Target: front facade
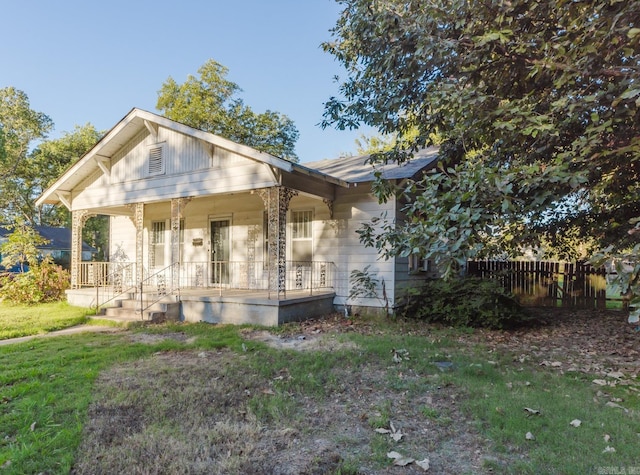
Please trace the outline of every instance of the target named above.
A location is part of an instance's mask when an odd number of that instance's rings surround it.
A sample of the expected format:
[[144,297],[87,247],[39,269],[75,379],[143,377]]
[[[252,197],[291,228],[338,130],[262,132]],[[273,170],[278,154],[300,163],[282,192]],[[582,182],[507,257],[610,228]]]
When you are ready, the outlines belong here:
[[[361,246],[356,231],[362,223],[380,215],[397,216],[397,203],[390,201],[380,206],[370,193],[371,169],[360,160],[344,159],[337,169],[335,160],[308,166],[298,165],[135,108],[90,151],[42,194],[37,204],[64,204],[72,212],[72,287],[68,300],[88,306],[110,305],[118,300],[118,295],[134,292],[172,296],[181,302],[181,318],[188,321],[231,322],[276,324],[350,306],[393,308],[396,288],[411,277],[406,260],[379,260],[375,250]],[[81,256],[81,230],[88,217],[97,215],[110,215],[110,258],[108,263],[83,262]],[[386,288],[377,296],[349,301],[350,272],[367,267]],[[392,170],[400,180],[421,171],[420,163],[403,171]],[[266,308],[277,307],[277,316],[264,317]],[[422,160],[425,167],[435,159],[435,151]],[[104,287],[102,294],[92,291],[99,286]]]

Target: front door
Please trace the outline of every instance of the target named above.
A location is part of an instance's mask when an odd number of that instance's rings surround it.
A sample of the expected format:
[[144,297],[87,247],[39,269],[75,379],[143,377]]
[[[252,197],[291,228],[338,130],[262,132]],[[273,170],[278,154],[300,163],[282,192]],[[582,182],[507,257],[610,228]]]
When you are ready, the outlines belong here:
[[230,219],[219,219],[217,220],[212,220],[210,224],[211,228],[211,283],[220,285],[229,283],[229,269],[230,247]]

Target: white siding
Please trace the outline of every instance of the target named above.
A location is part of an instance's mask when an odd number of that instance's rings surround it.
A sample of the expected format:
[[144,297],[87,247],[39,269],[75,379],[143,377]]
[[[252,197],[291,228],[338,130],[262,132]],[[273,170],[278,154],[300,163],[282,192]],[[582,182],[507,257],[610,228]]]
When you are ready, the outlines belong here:
[[135,226],[129,217],[119,216],[113,216],[110,222],[110,248],[109,253],[110,257],[110,261],[125,262],[136,262]]
[[[273,178],[267,165],[255,161],[170,130],[160,128],[156,141],[146,130],[140,133],[117,153],[111,160],[111,171],[109,177],[98,172],[88,179],[86,187],[73,196],[73,209],[83,209],[123,205],[128,203],[161,201],[177,197],[196,196],[237,192],[257,188],[274,186]],[[164,173],[149,176],[148,171],[149,145],[163,143],[163,161]]]
[[370,188],[367,184],[347,189],[338,189],[334,206],[333,220],[329,216],[327,205],[321,204],[316,215],[316,245],[314,259],[334,262],[336,266],[336,305],[348,304],[358,306],[380,307],[384,306],[381,285],[378,289],[378,298],[361,298],[347,302],[350,289],[349,277],[353,270],[363,270],[369,264],[369,272],[381,282],[384,278],[389,305],[393,306],[394,294],[393,284],[395,274],[394,261],[379,258],[376,249],[365,247],[360,241],[357,231],[363,223],[386,212],[389,218],[394,218],[395,206],[393,201],[380,205],[370,192]]
[[[393,200],[380,206],[371,194],[369,186],[360,186],[348,189],[339,189],[334,204],[334,214],[331,218],[328,206],[321,200],[304,195],[297,196],[291,199],[289,217],[292,210],[312,210],[314,215],[313,228],[313,260],[318,261],[327,261],[335,263],[336,305],[346,305],[380,307],[384,305],[382,287],[378,288],[378,298],[362,298],[347,302],[350,289],[349,276],[353,270],[363,270],[368,264],[372,276],[385,283],[389,306],[393,306],[395,296],[394,281],[396,274],[396,260],[379,259],[376,248],[368,248],[360,243],[357,231],[363,223],[386,212],[391,219],[396,214]],[[183,255],[183,262],[204,262],[209,260],[210,244],[210,219],[229,217],[232,221],[232,246],[230,259],[234,261],[246,260],[250,253],[248,246],[255,245],[254,254],[256,260],[264,260],[263,221],[264,204],[258,196],[247,193],[192,199],[182,211],[185,225]],[[155,221],[170,219],[170,206],[168,202],[145,205],[145,230]],[[131,232],[130,238],[120,238],[121,243],[130,243],[128,248],[131,256],[135,257],[135,231],[129,218],[113,218],[113,228],[123,225],[122,230],[114,231],[114,235],[122,236]],[[250,231],[257,233],[255,241],[251,242],[248,238]],[[202,239],[203,246],[193,246],[193,239]],[[148,252],[148,236],[145,231],[145,253]],[[287,244],[290,260],[290,231]],[[145,265],[149,262],[145,255]]]

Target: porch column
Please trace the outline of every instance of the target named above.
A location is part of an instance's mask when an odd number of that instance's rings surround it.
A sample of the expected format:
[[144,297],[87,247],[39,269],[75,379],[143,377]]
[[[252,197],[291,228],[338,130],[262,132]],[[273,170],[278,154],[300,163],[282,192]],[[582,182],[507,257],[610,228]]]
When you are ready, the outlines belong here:
[[180,284],[180,266],[174,266],[180,263],[180,222],[183,217],[182,211],[186,205],[190,200],[190,198],[175,198],[171,200],[171,238],[171,257],[172,271],[171,275],[172,281],[172,289],[178,289]]
[[133,210],[133,216],[130,217],[135,227],[136,233],[136,283],[138,286],[144,281],[144,251],[143,247],[144,237],[143,230],[144,232],[144,203],[137,203],[128,205],[129,208]]
[[281,186],[277,186],[257,191],[263,200],[267,211],[268,241],[268,263],[269,279],[268,288],[270,297],[271,292],[275,292],[278,299],[281,293],[286,294],[286,215],[291,198],[297,195],[297,191]]
[[75,289],[81,287],[81,273],[82,251],[82,229],[88,218],[95,216],[88,210],[74,210],[72,213],[72,220],[71,253],[71,288]]

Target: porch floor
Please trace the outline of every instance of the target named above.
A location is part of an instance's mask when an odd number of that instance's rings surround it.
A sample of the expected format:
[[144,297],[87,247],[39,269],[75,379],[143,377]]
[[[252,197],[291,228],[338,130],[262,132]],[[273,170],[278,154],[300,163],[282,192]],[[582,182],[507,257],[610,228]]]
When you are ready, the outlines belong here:
[[[253,324],[269,326],[276,326],[287,322],[298,321],[329,314],[334,311],[333,302],[336,293],[330,289],[304,290],[292,290],[281,294],[279,299],[275,293],[264,290],[247,290],[208,288],[180,289],[180,321],[197,322],[243,324]],[[67,290],[67,298],[70,304],[86,307],[94,307],[96,300],[96,290],[91,288]],[[131,295],[125,295],[120,299],[110,302],[109,306],[119,306],[123,303],[117,301],[135,297]],[[174,294],[165,299],[176,301],[179,297]],[[144,300],[155,299],[151,292]],[[134,319],[122,321],[133,321]]]

